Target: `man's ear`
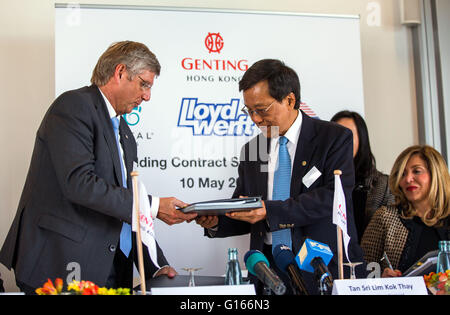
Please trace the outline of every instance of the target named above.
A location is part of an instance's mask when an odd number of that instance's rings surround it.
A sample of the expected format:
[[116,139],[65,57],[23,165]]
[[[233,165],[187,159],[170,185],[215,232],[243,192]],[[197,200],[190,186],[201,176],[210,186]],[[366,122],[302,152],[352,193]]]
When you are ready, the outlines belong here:
[[118,64],[115,69],[114,76],[116,79],[117,80],[121,80],[126,70],[126,66],[123,64]]
[[289,93],[286,97],[287,97],[288,105],[289,106],[293,108],[294,108],[296,101],[296,100],[295,96],[293,92]]

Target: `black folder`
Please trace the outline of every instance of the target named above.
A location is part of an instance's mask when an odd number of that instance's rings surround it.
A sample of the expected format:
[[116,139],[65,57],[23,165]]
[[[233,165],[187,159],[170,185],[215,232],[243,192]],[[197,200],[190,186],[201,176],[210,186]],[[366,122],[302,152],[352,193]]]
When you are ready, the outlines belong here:
[[178,209],[185,213],[196,212],[199,216],[204,215],[223,215],[228,212],[245,211],[256,209],[262,207],[262,202],[261,197],[248,197],[244,198],[239,198],[225,199],[205,201],[201,202],[193,203],[186,207]]

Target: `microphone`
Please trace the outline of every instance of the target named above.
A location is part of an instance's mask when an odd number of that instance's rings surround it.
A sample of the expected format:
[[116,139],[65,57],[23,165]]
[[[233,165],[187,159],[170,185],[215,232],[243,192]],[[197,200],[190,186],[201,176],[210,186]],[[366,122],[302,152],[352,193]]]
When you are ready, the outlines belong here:
[[244,259],[245,264],[249,272],[257,277],[264,285],[268,287],[277,295],[283,295],[286,291],[286,287],[282,281],[269,267],[269,263],[267,259],[260,251],[254,250],[250,250],[245,254]]
[[309,295],[307,290],[303,279],[300,274],[296,265],[295,265],[295,257],[292,251],[289,247],[285,245],[279,244],[273,250],[273,254],[274,260],[276,264],[282,271],[287,272],[291,280],[295,287],[296,295]]
[[[333,286],[333,279],[327,267],[328,264],[333,256],[333,254],[328,245],[315,241],[308,239],[306,239],[302,247],[299,252],[295,258],[296,263],[300,269],[312,273],[314,273],[320,284],[325,284],[330,291]],[[319,288],[322,290],[322,287]]]

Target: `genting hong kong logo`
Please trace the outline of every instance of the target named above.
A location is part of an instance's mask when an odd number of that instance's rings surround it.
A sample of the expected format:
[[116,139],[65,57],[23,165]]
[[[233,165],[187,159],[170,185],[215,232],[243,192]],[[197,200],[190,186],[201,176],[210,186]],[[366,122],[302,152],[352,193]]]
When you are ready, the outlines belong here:
[[[190,56],[182,58],[181,62],[181,66],[184,70],[191,71],[203,71],[207,72],[230,71],[239,73],[245,72],[248,68],[248,59],[224,59],[213,57],[207,58]],[[224,40],[222,36],[219,32],[213,33],[209,31],[204,40],[204,45],[209,54],[218,53],[219,55],[224,47]],[[239,81],[236,77],[234,81],[229,77],[226,78],[222,77],[215,80],[214,78],[205,76],[208,79],[201,78],[199,74],[196,74],[196,78],[190,75],[187,77],[187,81],[192,81],[197,82],[202,81],[215,82],[213,81],[224,82],[230,82]]]
[[218,33],[208,33],[208,34],[205,39],[205,45],[209,52],[210,53],[220,53],[224,45],[224,42],[222,36]]

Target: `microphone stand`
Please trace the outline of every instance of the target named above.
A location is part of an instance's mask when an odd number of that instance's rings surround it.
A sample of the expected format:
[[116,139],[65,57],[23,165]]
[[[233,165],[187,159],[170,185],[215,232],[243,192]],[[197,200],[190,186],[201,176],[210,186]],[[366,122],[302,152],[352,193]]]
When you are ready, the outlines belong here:
[[311,263],[314,267],[314,274],[318,282],[318,284],[319,290],[321,295],[330,295],[331,293],[332,287],[332,283],[330,278],[330,274],[327,268],[322,266],[324,266],[322,258],[318,257],[315,257],[311,262]]
[[319,289],[320,295],[330,295],[330,292],[327,284],[325,280],[325,278],[329,275],[327,274],[323,274],[320,278],[318,282],[319,284]]

